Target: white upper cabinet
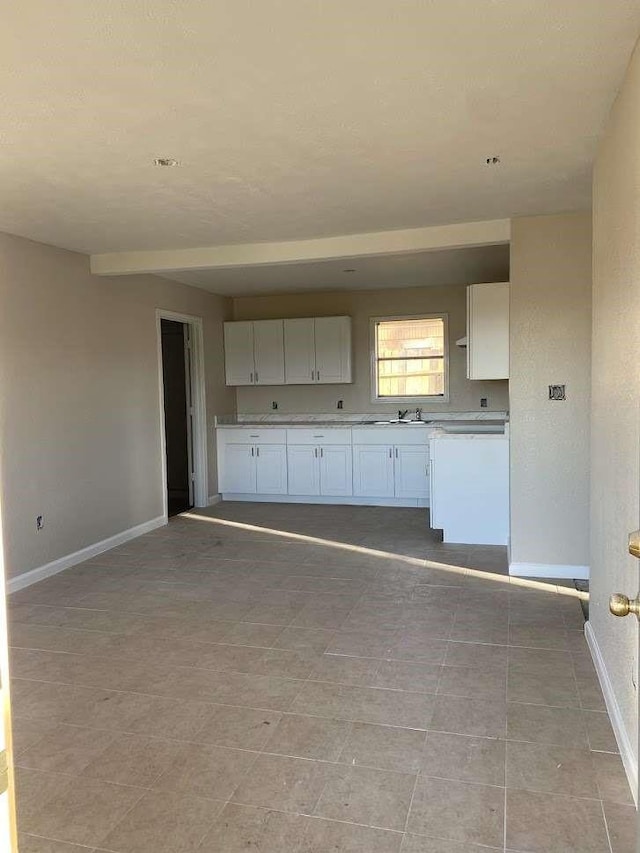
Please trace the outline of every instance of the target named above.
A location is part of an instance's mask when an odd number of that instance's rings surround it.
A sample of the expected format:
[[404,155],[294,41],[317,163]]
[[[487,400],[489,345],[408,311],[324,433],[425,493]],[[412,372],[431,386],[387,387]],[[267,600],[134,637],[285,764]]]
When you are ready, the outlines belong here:
[[263,321],[255,321],[253,325],[254,343],[255,384],[266,385],[283,384],[285,380],[283,324],[283,320],[267,320]]
[[499,283],[477,284],[467,287],[467,377],[474,380],[509,379],[509,283]]
[[316,383],[351,383],[351,317],[339,316],[337,317],[315,318],[314,322],[315,332],[315,359]]
[[352,381],[351,368],[351,318],[345,316],[333,317],[294,319],[284,321],[285,360],[285,384],[328,384],[348,383]]
[[233,385],[237,386],[254,384],[254,345],[253,322],[235,322],[224,324],[225,374],[227,385]]
[[314,384],[316,360],[315,353],[315,326],[313,317],[304,319],[284,319],[285,384]]
[[226,384],[235,386],[244,385],[275,385],[284,383],[284,345],[282,320],[230,322],[224,324],[225,368]]

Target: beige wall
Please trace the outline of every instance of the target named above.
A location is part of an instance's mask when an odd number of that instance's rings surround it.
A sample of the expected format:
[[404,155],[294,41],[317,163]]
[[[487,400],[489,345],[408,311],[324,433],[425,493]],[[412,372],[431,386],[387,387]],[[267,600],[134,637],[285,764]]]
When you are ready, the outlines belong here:
[[425,411],[463,411],[480,409],[480,397],[488,397],[488,407],[495,410],[509,409],[507,381],[483,382],[466,380],[466,351],[456,346],[454,341],[466,334],[466,289],[464,285],[456,286],[301,294],[238,298],[234,300],[234,316],[235,320],[337,315],[352,316],[354,357],[353,372],[354,383],[347,385],[310,386],[286,386],[266,388],[237,388],[238,411],[244,413],[270,412],[273,399],[278,402],[278,412],[335,412],[337,400],[344,400],[344,412],[397,412],[399,403],[372,403],[371,398],[370,361],[370,318],[377,316],[428,313],[448,313],[450,349],[450,401],[422,405]]
[[[591,292],[591,225],[589,213],[515,219],[512,223],[510,331],[511,444],[511,563],[526,563],[589,566],[589,456]],[[563,402],[548,400],[548,384],[566,384],[567,400]]]
[[608,598],[613,591],[634,595],[639,589],[639,563],[626,552],[627,533],[640,527],[640,339],[638,332],[640,325],[640,51],[637,47],[622,88],[611,114],[598,154],[594,172],[593,224],[594,230],[593,279],[592,494],[592,567],[590,623],[612,683],[628,737],[637,760],[637,697],[633,682],[637,670],[638,624],[634,618],[617,619],[608,613]]
[[[163,514],[156,323],[156,307],[204,317],[207,407],[210,424],[215,413],[234,410],[234,393],[223,384],[222,322],[231,306],[228,301],[199,290],[151,276],[104,278],[90,276],[87,257],[0,233],[0,437],[6,567],[8,576],[20,574]],[[216,493],[214,433],[209,428],[209,492]],[[36,534],[35,517],[45,515],[45,529]]]

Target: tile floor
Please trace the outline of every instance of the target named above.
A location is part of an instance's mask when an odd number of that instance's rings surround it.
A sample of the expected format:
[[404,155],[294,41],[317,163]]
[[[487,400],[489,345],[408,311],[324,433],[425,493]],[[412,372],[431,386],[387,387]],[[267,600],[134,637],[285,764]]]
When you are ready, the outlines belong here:
[[427,528],[425,510],[225,503],[201,514],[177,517],[168,526],[14,595],[10,603],[14,716],[21,853],[237,853],[251,849],[263,853],[487,853],[491,851],[578,851],[582,853],[630,853],[634,848],[635,812],[584,638],[580,603],[569,587],[516,585],[507,577],[504,548],[444,546]]

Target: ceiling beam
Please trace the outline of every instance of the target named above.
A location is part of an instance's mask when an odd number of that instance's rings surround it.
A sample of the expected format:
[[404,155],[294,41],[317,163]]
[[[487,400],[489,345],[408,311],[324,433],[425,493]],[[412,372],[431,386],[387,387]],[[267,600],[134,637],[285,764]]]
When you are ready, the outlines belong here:
[[98,275],[117,275],[141,273],[164,273],[181,270],[196,270],[296,263],[410,253],[425,251],[503,244],[510,242],[510,219],[501,219],[410,229],[347,235],[296,241],[226,245],[187,249],[135,251],[91,255],[91,271]]

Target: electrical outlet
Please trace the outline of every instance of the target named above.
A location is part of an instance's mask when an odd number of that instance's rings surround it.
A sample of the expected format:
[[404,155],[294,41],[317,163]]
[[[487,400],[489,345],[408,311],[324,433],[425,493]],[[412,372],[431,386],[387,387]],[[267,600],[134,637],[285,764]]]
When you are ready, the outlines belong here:
[[44,527],[44,516],[39,514],[36,518],[36,530],[37,532],[41,531]]
[[278,409],[278,405],[277,401],[272,401],[272,408],[273,410],[277,410]]
[[485,408],[487,408],[488,404],[488,398],[484,397],[480,398],[480,407]]
[[549,385],[549,400],[558,401],[562,401],[566,400],[566,387],[563,383],[562,385]]
[[337,403],[337,409],[343,409],[343,402],[342,400],[338,400]]

